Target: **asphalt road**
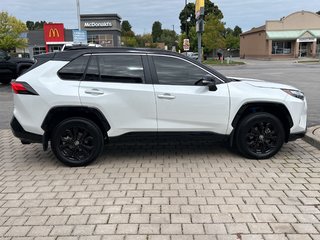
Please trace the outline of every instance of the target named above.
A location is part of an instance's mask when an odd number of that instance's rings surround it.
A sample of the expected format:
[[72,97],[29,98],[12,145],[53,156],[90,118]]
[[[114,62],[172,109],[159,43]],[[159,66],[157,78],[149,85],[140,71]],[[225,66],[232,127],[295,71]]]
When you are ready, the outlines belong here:
[[[295,86],[304,92],[308,101],[308,126],[319,125],[320,123],[320,64],[305,64],[295,63],[292,61],[258,61],[246,60],[247,65],[231,66],[215,66],[214,68],[220,72],[228,76],[233,76],[253,78],[261,79],[269,81],[283,83]],[[10,128],[9,123],[12,116],[13,109],[12,94],[10,85],[4,85],[0,84],[0,129],[6,129]]]

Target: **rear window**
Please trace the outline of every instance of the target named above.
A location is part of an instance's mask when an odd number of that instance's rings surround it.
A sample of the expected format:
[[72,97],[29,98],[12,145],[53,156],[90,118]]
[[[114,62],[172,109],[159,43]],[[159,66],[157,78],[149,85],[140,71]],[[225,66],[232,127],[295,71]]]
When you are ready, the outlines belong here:
[[69,63],[65,66],[59,70],[58,74],[61,79],[66,80],[81,80],[83,76],[88,62],[89,56],[82,56],[78,58],[77,58]]

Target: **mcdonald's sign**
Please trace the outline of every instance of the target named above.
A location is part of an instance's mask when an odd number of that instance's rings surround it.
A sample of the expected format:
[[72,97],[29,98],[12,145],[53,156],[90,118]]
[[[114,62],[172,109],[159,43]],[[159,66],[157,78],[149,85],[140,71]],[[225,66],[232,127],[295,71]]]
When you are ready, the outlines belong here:
[[60,23],[56,23],[54,24],[45,24],[44,27],[44,34],[45,42],[63,42],[64,40],[64,25]]

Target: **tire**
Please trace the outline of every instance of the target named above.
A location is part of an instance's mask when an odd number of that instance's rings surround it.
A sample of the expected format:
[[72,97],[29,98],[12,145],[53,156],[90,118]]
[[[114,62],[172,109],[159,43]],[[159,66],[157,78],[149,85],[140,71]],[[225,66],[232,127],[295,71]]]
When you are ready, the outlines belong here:
[[235,143],[238,150],[242,155],[248,158],[253,159],[266,159],[271,157],[275,155],[281,148],[284,142],[285,135],[284,128],[282,124],[278,118],[271,114],[262,112],[251,114],[243,118],[236,129]]
[[90,120],[82,118],[70,118],[63,121],[56,126],[52,132],[51,137],[51,147],[55,155],[60,161],[66,165],[73,167],[85,166],[91,163],[98,158],[102,151],[104,146],[103,137],[102,133],[100,129],[95,123]]

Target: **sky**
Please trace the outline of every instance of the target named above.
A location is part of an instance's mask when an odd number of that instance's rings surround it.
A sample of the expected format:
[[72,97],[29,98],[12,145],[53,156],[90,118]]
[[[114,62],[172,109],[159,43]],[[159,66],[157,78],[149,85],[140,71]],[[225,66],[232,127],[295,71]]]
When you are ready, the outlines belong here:
[[[81,14],[94,14],[117,13],[124,20],[128,20],[132,26],[132,30],[137,34],[150,33],[154,21],[161,21],[163,29],[173,29],[180,34],[180,26],[179,15],[185,4],[185,0],[160,0],[156,1],[140,0],[80,0],[80,10]],[[320,10],[320,0],[224,0],[210,0],[218,6],[223,13],[226,26],[233,28],[237,25],[241,27],[244,32],[254,27],[258,27],[265,24],[265,20],[277,20],[294,12],[303,10],[307,11],[316,12]],[[25,22],[28,20],[35,21],[43,21],[60,23],[64,23],[66,29],[76,29],[78,25],[77,19],[76,0],[49,0],[45,1],[41,0],[0,0],[0,11],[7,11],[8,13]],[[186,0],[189,2],[195,2],[195,0]]]

